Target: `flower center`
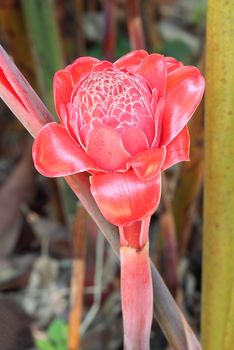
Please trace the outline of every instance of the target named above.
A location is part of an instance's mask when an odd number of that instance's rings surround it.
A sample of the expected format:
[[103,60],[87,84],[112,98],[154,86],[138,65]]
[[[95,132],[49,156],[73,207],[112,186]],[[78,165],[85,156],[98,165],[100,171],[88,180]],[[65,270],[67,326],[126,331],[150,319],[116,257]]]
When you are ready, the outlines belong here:
[[86,123],[108,125],[113,127],[121,133],[126,127],[138,124],[139,118],[145,116],[149,116],[150,112],[149,103],[147,100],[150,93],[147,83],[142,79],[135,76],[131,76],[121,71],[113,70],[109,69],[109,70],[93,72],[77,87],[73,94],[72,100],[73,104],[79,115],[79,126],[81,127]]

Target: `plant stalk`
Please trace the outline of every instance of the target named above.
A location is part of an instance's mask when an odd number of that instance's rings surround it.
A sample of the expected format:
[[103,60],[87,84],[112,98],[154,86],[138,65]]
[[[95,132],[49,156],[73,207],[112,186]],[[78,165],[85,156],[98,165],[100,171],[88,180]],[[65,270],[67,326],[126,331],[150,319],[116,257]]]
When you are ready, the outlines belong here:
[[205,159],[204,227],[203,266],[202,325],[202,342],[205,350],[228,350],[233,349],[234,339],[234,261],[233,257],[234,247],[234,194],[233,190],[234,168],[234,84],[233,72],[234,52],[233,38],[234,28],[234,8],[232,0],[209,0],[208,5],[206,61],[206,79],[207,83],[205,115],[205,148],[206,152]]
[[124,330],[124,350],[150,350],[150,335],[153,313],[153,295],[151,274],[149,256],[149,247],[147,243],[142,249],[138,250],[134,248],[126,246],[120,248],[121,280],[121,295]]

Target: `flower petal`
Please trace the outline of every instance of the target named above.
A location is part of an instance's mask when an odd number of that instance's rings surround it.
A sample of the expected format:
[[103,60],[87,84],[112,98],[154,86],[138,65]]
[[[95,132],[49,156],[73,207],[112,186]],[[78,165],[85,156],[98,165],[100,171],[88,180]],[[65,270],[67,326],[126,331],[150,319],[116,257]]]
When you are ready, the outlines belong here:
[[112,173],[93,175],[91,178],[91,191],[102,213],[106,219],[116,225],[126,225],[142,219],[152,214],[157,208],[159,203],[161,192],[161,178],[159,176],[152,180],[146,181],[141,181],[135,174],[133,170],[130,170],[124,173]]
[[167,72],[168,74],[175,70],[176,69],[181,68],[179,67],[183,66],[182,62],[179,61],[172,57],[165,57],[166,64],[167,68]]
[[138,124],[138,128],[142,130],[144,133],[147,139],[149,145],[150,147],[152,143],[155,135],[155,127],[154,122],[152,118],[145,116],[141,116],[143,117],[139,118]]
[[61,104],[67,105],[70,101],[71,103],[71,97],[73,89],[73,84],[71,76],[69,72],[65,70],[60,70],[55,73],[53,81],[53,86],[55,105],[56,111],[59,117],[61,118]]
[[162,126],[162,118],[165,106],[165,100],[164,98],[160,98],[157,105],[154,118],[155,129],[155,133],[154,138],[152,143],[151,148],[157,148],[159,145],[161,136]]
[[144,50],[135,50],[121,57],[121,58],[114,62],[114,66],[118,67],[119,68],[130,68],[133,70],[135,70],[140,63],[144,60],[144,58],[148,56],[148,53]]
[[205,82],[199,70],[196,67],[184,66],[178,69],[177,69],[168,75],[167,89],[166,93],[165,106],[162,123],[162,133],[160,143],[160,145],[168,145],[178,134],[182,130],[189,120],[200,102],[204,92]]
[[129,162],[131,165],[136,175],[142,180],[150,180],[154,178],[158,175],[161,170],[166,154],[166,149],[167,148],[163,147],[162,148],[158,148],[147,150],[137,154],[136,156],[132,157],[131,161]]
[[113,64],[111,62],[104,60],[105,61],[101,61],[92,68],[92,72],[97,72],[109,69],[113,69]]
[[94,65],[100,62],[101,61],[96,58],[92,57],[80,57],[72,64],[67,66],[66,69],[66,70],[70,72],[72,79],[74,85],[77,85],[82,78],[84,74],[85,74],[90,71]]
[[131,155],[134,155],[140,152],[149,148],[149,145],[146,136],[143,131],[136,127],[132,126],[127,128],[126,128],[121,135],[124,147]]
[[144,59],[138,67],[136,71],[136,73],[144,77],[151,87],[152,89],[156,88],[158,91],[160,97],[164,96],[165,95],[167,70],[166,69],[166,62],[164,56],[163,56],[159,54],[151,54]]
[[190,138],[187,125],[185,126],[177,136],[167,145],[166,150],[166,157],[162,167],[162,171],[174,165],[179,162],[184,161],[189,161],[189,160]]
[[90,131],[88,135],[86,140],[87,146],[86,152],[88,156],[96,162],[102,169],[110,171],[117,170],[127,161],[130,157],[129,153],[125,150],[122,143],[121,136],[115,130],[110,127],[106,126],[101,126]]
[[86,155],[82,149],[68,134],[65,128],[55,123],[49,123],[42,128],[34,142],[33,147],[33,158],[36,169],[44,176],[52,177],[65,176],[76,173],[90,170],[100,170],[100,168]]

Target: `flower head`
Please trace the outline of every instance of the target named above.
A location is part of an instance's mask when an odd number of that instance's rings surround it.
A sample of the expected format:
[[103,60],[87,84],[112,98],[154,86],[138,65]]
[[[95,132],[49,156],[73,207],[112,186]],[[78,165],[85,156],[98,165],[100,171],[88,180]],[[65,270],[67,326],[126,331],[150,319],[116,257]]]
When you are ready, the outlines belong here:
[[60,119],[60,124],[50,123],[42,128],[34,143],[33,156],[36,168],[44,175],[53,177],[58,176],[64,176],[80,172],[87,171],[91,174],[91,190],[96,201],[105,217],[114,224],[125,226],[149,216],[156,210],[160,197],[160,175],[162,171],[179,162],[189,158],[189,136],[186,124],[201,100],[204,89],[204,80],[197,68],[193,67],[186,67],[174,59],[157,54],[149,54],[142,49],[125,55],[113,64],[106,61],[100,61],[94,58],[86,57],[79,58],[71,65],[55,74],[54,83],[54,91],[56,108]]

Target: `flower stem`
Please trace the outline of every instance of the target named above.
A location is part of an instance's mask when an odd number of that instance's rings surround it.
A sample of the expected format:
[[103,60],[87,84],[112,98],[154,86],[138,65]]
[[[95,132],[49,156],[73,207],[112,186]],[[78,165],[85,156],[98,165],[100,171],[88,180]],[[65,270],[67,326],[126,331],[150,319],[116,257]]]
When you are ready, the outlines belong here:
[[150,334],[153,312],[153,296],[152,281],[149,258],[148,251],[148,242],[142,249],[138,250],[128,246],[120,247],[121,275],[121,284],[122,306],[124,330],[124,350],[150,350]]

